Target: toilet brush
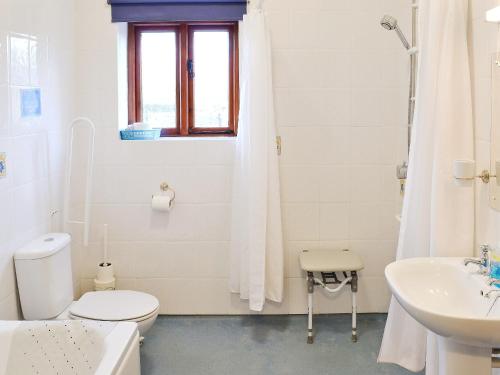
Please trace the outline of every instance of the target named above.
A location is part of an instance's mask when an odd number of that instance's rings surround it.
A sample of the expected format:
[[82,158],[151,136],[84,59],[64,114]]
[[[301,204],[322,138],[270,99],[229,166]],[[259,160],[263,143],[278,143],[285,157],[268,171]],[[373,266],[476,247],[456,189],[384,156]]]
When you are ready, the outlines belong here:
[[114,269],[112,263],[108,259],[108,224],[104,224],[103,244],[104,252],[103,261],[98,264],[97,271],[97,276],[94,280],[94,290],[96,291],[115,290],[116,282],[114,275]]

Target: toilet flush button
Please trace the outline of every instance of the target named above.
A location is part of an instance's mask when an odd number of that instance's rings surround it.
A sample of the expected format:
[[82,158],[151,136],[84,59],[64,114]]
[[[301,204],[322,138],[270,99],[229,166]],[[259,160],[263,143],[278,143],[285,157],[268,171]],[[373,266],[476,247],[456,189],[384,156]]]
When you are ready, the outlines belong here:
[[50,238],[47,238],[43,241],[46,242],[53,242],[54,240],[54,238],[52,237],[48,237]]

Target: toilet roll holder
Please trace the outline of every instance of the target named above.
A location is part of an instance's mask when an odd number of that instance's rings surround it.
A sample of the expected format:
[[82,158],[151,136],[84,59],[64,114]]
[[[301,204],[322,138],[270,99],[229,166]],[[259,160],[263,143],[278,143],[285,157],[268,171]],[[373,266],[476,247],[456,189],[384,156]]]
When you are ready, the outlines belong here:
[[487,184],[489,183],[491,178],[493,178],[497,177],[496,175],[492,175],[489,170],[483,170],[481,174],[477,176],[476,177],[482,180],[483,183]]
[[172,194],[171,198],[172,202],[175,200],[176,194],[174,189],[170,187],[170,185],[166,182],[164,182],[160,184],[160,190],[164,193],[166,193],[171,192]]

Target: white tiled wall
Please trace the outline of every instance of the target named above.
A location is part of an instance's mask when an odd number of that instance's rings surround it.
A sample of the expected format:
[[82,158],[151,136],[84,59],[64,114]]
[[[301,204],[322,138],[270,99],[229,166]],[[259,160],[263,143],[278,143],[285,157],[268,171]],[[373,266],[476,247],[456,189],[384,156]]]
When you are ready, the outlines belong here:
[[[475,127],[475,139],[477,171],[490,170],[490,150],[492,118],[491,116],[492,96],[491,86],[492,78],[491,68],[492,54],[497,52],[500,48],[498,43],[499,30],[498,25],[485,22],[485,11],[500,5],[500,0],[472,0],[470,4],[470,45],[473,81],[473,92]],[[490,208],[489,203],[488,186],[478,182],[476,190],[476,245],[486,243],[498,245],[500,241],[500,213]]]
[[[267,313],[304,313],[306,305],[304,283],[296,257],[303,248],[350,247],[363,255],[367,266],[362,275],[360,306],[363,311],[385,311],[389,295],[383,277],[383,267],[394,258],[397,224],[395,218],[400,202],[394,166],[405,158],[407,93],[409,60],[396,35],[383,30],[378,23],[385,12],[398,17],[402,28],[409,34],[410,0],[380,0],[334,1],[328,0],[265,0],[265,5],[272,31],[275,92],[277,120],[283,143],[281,161],[284,225],[287,260],[285,302],[281,305],[268,304]],[[91,245],[89,249],[81,249],[82,290],[90,288],[101,253],[102,223],[110,225],[111,257],[115,264],[119,287],[148,291],[160,297],[162,314],[216,314],[247,313],[247,307],[228,291],[228,259],[233,141],[229,139],[166,140],[152,143],[118,141],[118,73],[117,48],[121,42],[117,35],[117,26],[110,23],[110,11],[104,0],[77,0],[77,114],[91,117],[97,124],[96,174],[92,208],[93,218]],[[150,211],[150,198],[162,181],[168,181],[177,191],[177,206],[168,216]],[[344,295],[334,300],[319,298],[317,311],[328,312],[349,311],[349,304]]]
[[[35,0],[0,0],[0,152],[7,152],[7,177],[0,180],[0,319],[17,319],[19,314],[12,254],[16,249],[37,236],[48,231],[51,227],[49,211],[61,207],[62,166],[64,149],[61,140],[72,110],[73,78],[72,68],[73,22],[73,2],[69,0],[49,0],[42,2]],[[19,93],[22,88],[40,88],[42,97],[42,116],[35,118],[21,118],[20,113]],[[58,221],[56,216],[53,220],[53,229],[58,229]]]
[[[400,201],[394,167],[405,158],[408,69],[408,57],[395,35],[381,28],[379,22],[382,14],[391,14],[399,19],[402,29],[409,35],[410,1],[289,1],[267,0],[264,4],[269,17],[273,40],[274,79],[277,120],[283,143],[281,162],[282,195],[285,237],[288,260],[288,312],[293,313],[305,313],[305,290],[303,276],[298,265],[298,255],[303,248],[331,248],[348,247],[360,253],[367,264],[361,279],[362,311],[385,311],[389,299],[383,276],[383,269],[395,256],[397,225],[394,215],[399,211]],[[323,312],[349,311],[345,294],[338,303],[330,299],[320,299],[316,311]]]

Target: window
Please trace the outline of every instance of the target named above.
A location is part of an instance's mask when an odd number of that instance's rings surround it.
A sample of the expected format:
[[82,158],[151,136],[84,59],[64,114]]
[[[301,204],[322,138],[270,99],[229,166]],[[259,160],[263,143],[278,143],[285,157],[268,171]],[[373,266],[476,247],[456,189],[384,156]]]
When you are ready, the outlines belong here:
[[183,136],[236,135],[239,98],[238,77],[238,49],[237,22],[204,23],[190,23],[144,24],[129,23],[129,123],[146,122],[154,128],[162,128],[162,136]]

